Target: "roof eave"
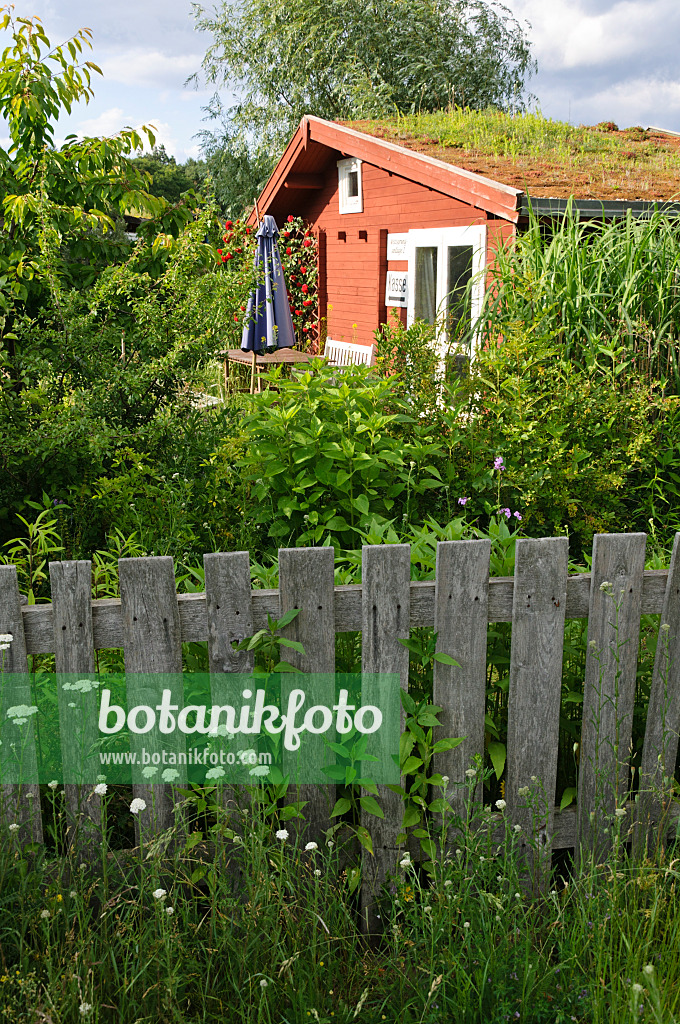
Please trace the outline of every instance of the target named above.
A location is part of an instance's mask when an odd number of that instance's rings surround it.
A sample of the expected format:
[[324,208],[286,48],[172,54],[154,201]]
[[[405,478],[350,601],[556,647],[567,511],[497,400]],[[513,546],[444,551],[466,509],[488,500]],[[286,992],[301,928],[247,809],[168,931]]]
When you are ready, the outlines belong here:
[[[442,194],[455,198],[494,216],[516,223],[520,215],[520,201],[524,195],[522,191],[480,175],[333,122],[306,114],[258,198],[257,205],[260,216],[265,213],[280,190],[297,157],[311,140],[339,152],[344,152],[378,166],[398,176],[414,181]],[[254,223],[258,212],[253,209],[247,223]]]
[[537,216],[559,216],[565,213],[569,203],[582,219],[613,219],[625,217],[629,210],[634,217],[642,219],[651,216],[656,210],[672,216],[680,216],[680,202],[670,201],[619,200],[603,199],[588,199],[545,197],[535,197],[522,194],[519,206],[519,216],[528,217],[530,212]]

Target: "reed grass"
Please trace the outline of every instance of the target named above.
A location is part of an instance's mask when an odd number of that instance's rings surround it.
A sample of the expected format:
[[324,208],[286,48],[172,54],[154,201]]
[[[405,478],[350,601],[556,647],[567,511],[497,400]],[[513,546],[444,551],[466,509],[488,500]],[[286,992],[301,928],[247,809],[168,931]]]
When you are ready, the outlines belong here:
[[517,327],[529,328],[536,337],[555,339],[561,357],[583,367],[598,367],[610,373],[613,387],[626,386],[626,379],[666,380],[675,394],[680,393],[678,366],[678,332],[680,321],[680,224],[658,210],[645,219],[635,219],[629,213],[624,219],[607,223],[581,220],[570,205],[564,217],[547,226],[532,215],[528,229],[495,253],[476,342],[486,346],[496,345],[499,339],[511,335]]

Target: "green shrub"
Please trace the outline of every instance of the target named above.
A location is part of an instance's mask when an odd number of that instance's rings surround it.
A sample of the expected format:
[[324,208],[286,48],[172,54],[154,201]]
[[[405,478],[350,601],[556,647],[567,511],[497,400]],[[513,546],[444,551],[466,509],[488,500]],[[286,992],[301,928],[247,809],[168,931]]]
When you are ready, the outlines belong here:
[[[625,390],[611,371],[592,364],[582,368],[568,360],[559,344],[518,325],[511,325],[504,344],[482,351],[474,362],[468,385],[471,418],[460,438],[465,468],[461,484],[473,498],[467,510],[486,513],[506,505],[520,510],[525,530],[534,537],[566,532],[573,538],[572,557],[579,557],[584,547],[590,549],[593,533],[647,530],[649,517],[657,517],[666,540],[678,521],[666,494],[667,487],[677,488],[673,480],[678,398],[664,396],[662,386],[630,374]],[[485,470],[494,454],[503,456],[505,468],[500,479]]]
[[422,515],[421,506],[425,495],[443,485],[434,462],[442,451],[429,423],[415,420],[396,377],[380,378],[368,367],[330,368],[314,361],[305,372],[286,380],[279,374],[270,375],[278,387],[255,397],[254,411],[243,419],[245,457],[237,464],[251,488],[247,513],[257,530],[263,529],[272,544],[331,544],[342,549],[355,546],[357,535],[374,517],[396,519],[403,525]]

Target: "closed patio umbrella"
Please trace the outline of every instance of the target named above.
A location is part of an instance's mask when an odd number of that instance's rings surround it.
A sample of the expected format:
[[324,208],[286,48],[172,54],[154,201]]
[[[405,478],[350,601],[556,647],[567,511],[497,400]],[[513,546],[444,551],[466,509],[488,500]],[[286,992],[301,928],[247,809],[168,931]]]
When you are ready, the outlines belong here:
[[288,348],[294,346],[296,338],[294,332],[290,307],[277,243],[278,229],[274,217],[265,215],[257,232],[257,246],[253,265],[259,279],[256,288],[252,291],[247,304],[241,346],[242,350],[258,353],[268,348]]

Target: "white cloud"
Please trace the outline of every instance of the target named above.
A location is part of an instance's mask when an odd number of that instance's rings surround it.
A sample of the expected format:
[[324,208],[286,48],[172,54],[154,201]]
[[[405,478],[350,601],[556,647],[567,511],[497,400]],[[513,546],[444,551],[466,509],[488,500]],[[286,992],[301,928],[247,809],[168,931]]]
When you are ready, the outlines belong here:
[[105,77],[110,80],[129,85],[146,87],[151,86],[158,89],[169,88],[182,89],[187,78],[199,69],[202,57],[199,53],[175,56],[155,50],[133,49],[118,53],[112,53],[102,58],[100,65]]
[[645,78],[634,78],[617,82],[594,94],[585,102],[595,110],[611,109],[613,118],[621,122],[622,127],[638,122],[647,128],[650,124],[662,128],[672,128],[671,120],[676,124],[680,113],[680,81],[661,81]]
[[201,149],[199,145],[193,145],[180,150],[174,154],[179,161],[182,162],[189,158],[198,160],[201,156]]
[[89,137],[112,136],[116,134],[125,126],[126,122],[123,110],[118,107],[113,107],[104,111],[96,117],[82,120],[78,122],[75,128],[75,133],[83,137]]
[[641,63],[653,64],[671,43],[674,47],[680,25],[680,9],[674,0],[623,0],[598,13],[590,13],[582,0],[576,3],[571,0],[510,0],[509,7],[520,22],[527,20],[531,26],[528,35],[534,45],[534,51],[541,71],[583,68],[603,69],[607,64],[628,60],[627,71]]

